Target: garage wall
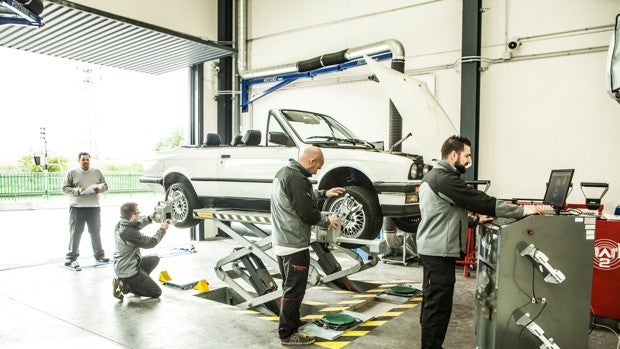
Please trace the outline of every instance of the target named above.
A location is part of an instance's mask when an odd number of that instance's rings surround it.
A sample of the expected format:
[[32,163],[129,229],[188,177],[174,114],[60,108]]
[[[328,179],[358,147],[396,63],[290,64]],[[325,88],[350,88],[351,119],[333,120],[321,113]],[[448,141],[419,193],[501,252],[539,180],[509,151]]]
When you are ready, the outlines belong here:
[[[575,168],[574,188],[568,202],[580,203],[584,201],[579,182],[608,182],[611,187],[604,200],[607,213],[620,203],[620,179],[613,155],[620,146],[620,106],[606,95],[604,82],[606,52],[611,36],[611,25],[620,8],[620,2],[613,0],[550,0],[542,2],[531,0],[483,0],[483,34],[479,166],[480,179],[490,179],[492,183],[489,193],[498,197],[542,198],[550,170],[554,168]],[[250,70],[271,67],[388,39],[398,39],[406,49],[406,72],[427,81],[439,102],[459,128],[460,92],[461,2],[452,0],[422,1],[388,0],[317,0],[313,2],[262,0],[249,2],[248,49]],[[244,128],[263,128],[269,108],[303,108],[331,114],[348,125],[362,138],[388,141],[388,101],[376,84],[367,80],[368,67],[362,67],[299,82],[256,101],[242,120]],[[512,37],[520,37],[521,46],[510,52],[504,43]],[[402,150],[416,152],[405,143]]]

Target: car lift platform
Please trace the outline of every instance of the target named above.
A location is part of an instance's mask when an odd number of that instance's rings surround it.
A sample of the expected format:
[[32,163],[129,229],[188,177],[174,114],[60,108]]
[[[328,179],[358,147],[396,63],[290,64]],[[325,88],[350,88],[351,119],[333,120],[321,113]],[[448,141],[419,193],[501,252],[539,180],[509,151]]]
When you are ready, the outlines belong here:
[[[272,247],[271,236],[259,225],[271,225],[271,214],[266,212],[246,211],[207,208],[194,210],[193,215],[195,219],[211,219],[215,225],[239,244],[229,255],[219,260],[215,266],[216,275],[245,300],[236,306],[245,309],[255,309],[263,313],[270,315],[279,313],[279,299],[282,294],[269,271],[274,269],[279,275],[279,268],[276,256],[270,252]],[[347,238],[341,237],[339,230],[326,230],[315,226],[310,246],[315,253],[311,255],[309,275],[307,287],[322,285],[339,288],[354,292],[358,291],[347,276],[375,266],[379,260],[378,255],[385,253],[387,246],[384,240],[371,240]],[[340,250],[352,264],[344,270],[332,253],[334,249]],[[371,257],[366,261],[351,249],[340,246],[342,243],[360,248]],[[230,222],[238,222],[255,235],[241,234],[232,228]],[[247,286],[251,286],[256,293],[251,292]],[[246,282],[246,288],[241,282]]]

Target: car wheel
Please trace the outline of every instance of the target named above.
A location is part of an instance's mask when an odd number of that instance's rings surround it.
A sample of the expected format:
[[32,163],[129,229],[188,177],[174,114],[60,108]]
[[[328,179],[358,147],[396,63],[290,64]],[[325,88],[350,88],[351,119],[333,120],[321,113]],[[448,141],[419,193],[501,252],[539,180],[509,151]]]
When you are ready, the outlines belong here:
[[344,195],[327,198],[323,206],[323,211],[338,212],[342,212],[345,218],[341,217],[341,235],[348,238],[375,239],[381,229],[382,217],[377,197],[367,189],[359,186],[348,186]]
[[416,216],[402,217],[397,217],[399,218],[393,217],[392,219],[394,223],[397,228],[404,232],[411,233],[416,233],[421,219],[421,215],[414,215]]
[[187,184],[182,182],[172,184],[168,189],[166,195],[166,201],[172,208],[172,219],[174,222],[175,227],[182,228],[194,227],[199,221],[193,218],[193,210],[199,208],[199,202],[191,187]]

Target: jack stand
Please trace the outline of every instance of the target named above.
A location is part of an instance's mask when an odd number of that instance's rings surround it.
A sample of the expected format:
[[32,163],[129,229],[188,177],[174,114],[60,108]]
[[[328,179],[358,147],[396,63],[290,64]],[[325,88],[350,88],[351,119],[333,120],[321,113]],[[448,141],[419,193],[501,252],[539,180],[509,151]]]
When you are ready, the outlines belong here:
[[[476,228],[467,228],[467,234],[465,248],[465,254],[462,259],[456,261],[457,265],[463,265],[463,277],[467,279],[470,275],[470,269],[474,271],[477,267],[477,259],[476,236]],[[491,183],[490,180],[475,180],[471,181],[466,181],[466,184],[470,187],[477,190],[480,185],[486,186],[482,191],[486,192],[489,188]]]
[[[414,253],[414,251],[410,251],[411,247],[409,246],[416,246],[415,241],[415,234],[405,232],[402,236],[402,245],[399,251],[394,254],[390,254],[382,255],[382,261],[385,263],[394,263],[403,264],[403,266],[407,266],[409,262],[413,261],[417,258],[417,254]],[[388,240],[388,234],[397,234],[395,231],[390,233],[384,233],[385,239]],[[392,251],[397,251],[394,247]],[[388,247],[390,244],[388,242]],[[398,236],[394,238],[398,238]]]

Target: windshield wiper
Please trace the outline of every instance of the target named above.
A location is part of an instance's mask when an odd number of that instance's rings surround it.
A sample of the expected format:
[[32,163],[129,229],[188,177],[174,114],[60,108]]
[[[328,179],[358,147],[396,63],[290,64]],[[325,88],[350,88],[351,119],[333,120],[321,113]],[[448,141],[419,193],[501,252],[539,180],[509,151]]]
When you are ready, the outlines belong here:
[[341,138],[330,136],[312,136],[307,138],[308,139],[313,139],[320,138],[325,139],[331,141],[341,142],[345,143],[349,143],[353,145],[359,144],[368,146],[374,148],[373,144],[367,141],[359,139],[347,138]]

